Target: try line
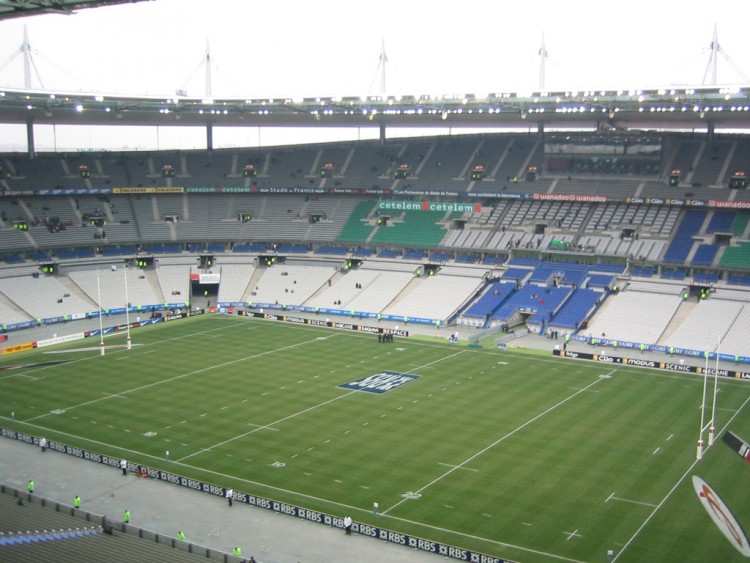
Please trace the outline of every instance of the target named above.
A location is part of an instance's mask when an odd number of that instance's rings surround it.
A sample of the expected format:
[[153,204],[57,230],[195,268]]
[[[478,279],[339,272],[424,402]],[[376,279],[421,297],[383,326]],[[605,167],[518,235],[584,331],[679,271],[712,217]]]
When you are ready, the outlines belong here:
[[[282,347],[277,349],[271,350],[210,366],[162,380],[120,392],[118,395],[124,395],[135,392],[180,379],[237,363],[261,357],[278,352],[291,349],[319,341],[314,339]],[[66,411],[96,403],[112,398],[110,397],[103,397],[61,409]],[[52,412],[48,412],[25,420],[24,422],[28,422],[49,416]],[[331,337],[338,336],[334,333]]]

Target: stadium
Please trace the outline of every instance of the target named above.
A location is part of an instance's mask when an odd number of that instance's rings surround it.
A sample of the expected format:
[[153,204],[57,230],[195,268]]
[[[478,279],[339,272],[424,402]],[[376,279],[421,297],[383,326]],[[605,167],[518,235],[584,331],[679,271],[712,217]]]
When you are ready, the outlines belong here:
[[[750,521],[746,476],[750,430],[750,190],[750,86],[706,86],[682,88],[413,96],[266,98],[107,96],[23,88],[0,88],[0,122],[25,126],[27,150],[0,153],[0,420],[3,448],[0,560],[72,560],[243,560],[235,545],[260,561],[518,561],[738,561],[750,555],[745,529]],[[201,127],[206,148],[183,150],[49,152],[35,149],[35,125]],[[216,127],[375,127],[376,139],[258,147],[214,148]],[[124,458],[123,472],[154,516],[122,522],[123,492],[98,475],[118,473]],[[119,2],[10,2],[0,18],[32,15],[33,10],[73,10]],[[472,133],[390,137],[393,129],[444,127],[446,122]],[[288,537],[267,539],[267,520],[305,539],[303,556]],[[162,494],[174,495],[175,517],[146,503]],[[74,507],[70,483],[102,490]],[[354,545],[342,531],[346,515],[353,519]],[[34,463],[50,473],[45,488]],[[38,522],[69,533],[38,531]],[[227,526],[224,536],[206,530]]]

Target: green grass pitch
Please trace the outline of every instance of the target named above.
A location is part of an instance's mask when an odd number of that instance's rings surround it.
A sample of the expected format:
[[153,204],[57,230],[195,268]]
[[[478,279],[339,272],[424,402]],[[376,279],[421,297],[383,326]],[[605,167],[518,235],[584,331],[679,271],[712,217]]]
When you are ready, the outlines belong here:
[[[90,340],[0,358],[0,367],[66,360],[60,364],[0,371],[0,412],[4,426],[243,491],[437,541],[521,562],[606,561],[610,549],[615,561],[744,561],[712,522],[693,491],[690,476],[699,474],[720,494],[746,528],[750,525],[750,466],[718,439],[726,428],[750,439],[750,385],[735,380],[720,380],[717,404],[717,440],[695,464],[703,381],[700,377],[553,358],[514,351],[477,349],[409,337],[381,344],[374,335],[225,316],[204,316],[133,331],[133,350],[111,347],[103,357]],[[339,386],[384,371],[412,374],[419,377],[380,395]],[[122,335],[106,339],[108,347],[125,343]],[[379,502],[380,515],[372,516],[372,502]]]

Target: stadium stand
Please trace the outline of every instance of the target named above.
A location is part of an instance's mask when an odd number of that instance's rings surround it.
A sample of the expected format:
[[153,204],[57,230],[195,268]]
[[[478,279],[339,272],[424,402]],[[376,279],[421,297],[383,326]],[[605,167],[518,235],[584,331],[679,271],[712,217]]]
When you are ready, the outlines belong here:
[[399,272],[383,270],[377,270],[377,277],[373,278],[365,290],[357,294],[344,303],[343,298],[339,298],[337,293],[331,303],[342,300],[342,305],[338,307],[328,304],[329,307],[352,311],[377,312],[384,311],[389,304],[393,302],[414,278],[413,272]]
[[69,278],[86,298],[91,302],[99,305],[99,295],[101,295],[101,306],[103,310],[126,307],[124,278],[127,277],[128,302],[143,305],[155,305],[174,301],[164,297],[155,272],[136,269],[119,270],[111,269],[94,270],[86,269],[69,272]]
[[284,264],[276,267],[262,270],[262,274],[257,282],[256,293],[249,300],[258,303],[285,305],[301,305],[315,293],[336,271],[330,267]]
[[437,246],[442,240],[444,233],[444,227],[437,222],[444,220],[445,213],[432,211],[405,211],[400,216],[396,217],[386,226],[379,226],[369,240],[374,244],[384,244],[419,245],[429,247]]
[[165,303],[184,303],[190,301],[190,268],[186,266],[172,265],[174,266],[162,265],[155,271]]
[[[54,503],[43,503],[38,499],[19,503],[16,497],[19,493],[3,487],[0,497],[0,549],[5,560],[21,563],[39,561],[53,561],[62,563],[82,561],[117,560],[121,554],[128,553],[128,560],[135,562],[147,562],[158,561],[166,563],[174,563],[205,560],[209,553],[196,547],[171,544],[162,536],[161,540],[152,532],[130,526],[126,534],[120,525],[116,531],[100,517]],[[222,557],[218,552],[211,552],[215,558]]]
[[664,254],[664,262],[672,264],[680,264],[685,263],[693,247],[694,240],[693,236],[699,233],[708,213],[704,211],[688,211],[685,215],[682,222],[678,228],[674,238]]
[[696,249],[691,262],[692,266],[712,266],[719,251],[719,246],[714,244],[699,244]]
[[[63,277],[40,276],[36,278],[25,276],[4,278],[2,282],[2,293],[27,315],[35,319],[62,317],[73,314],[82,314],[97,309],[97,301],[92,300],[76,289],[75,285],[67,278]],[[121,307],[125,302],[123,293],[119,302]]]
[[460,323],[465,325],[478,326],[485,326],[487,321],[509,296],[515,290],[516,286],[515,282],[499,281],[488,285],[479,299],[474,302],[466,311],[462,313]]
[[584,320],[591,318],[595,308],[605,297],[602,292],[590,289],[580,288],[575,290],[571,296],[549,322],[549,327],[561,329],[571,332],[577,329],[582,324]]
[[659,292],[647,292],[644,285],[637,289],[632,287],[622,292],[605,307],[588,324],[587,333],[596,338],[600,335],[604,338],[621,341],[652,343],[658,342],[674,315],[681,302],[681,296],[672,290],[672,294],[664,292],[662,288],[651,287]]
[[256,270],[253,265],[247,264],[226,264],[221,266],[220,270],[221,280],[219,288],[217,303],[229,303],[244,302],[248,300],[256,300],[254,295],[248,296],[248,290],[249,284]]
[[[669,347],[676,347],[706,351],[715,351],[719,342],[728,333],[745,306],[737,302],[709,299],[697,303],[687,316],[676,329],[663,343]],[[724,352],[732,354],[743,352],[737,348],[731,349],[724,347]]]
[[746,269],[750,261],[750,242],[746,241],[740,241],[736,246],[732,246],[725,248],[720,261],[720,267],[728,269]]
[[517,324],[521,315],[529,315],[529,323],[532,319],[538,323],[545,323],[570,294],[571,288],[553,287],[544,287],[531,284],[527,284],[514,293],[512,297],[491,316],[495,324],[506,323],[513,325]]
[[[748,168],[749,140],[728,135],[710,142],[690,135],[643,135],[642,142],[656,152],[627,159],[597,159],[573,149],[569,154],[549,153],[546,148],[611,142],[604,136],[571,133],[561,138],[550,132],[544,139],[528,134],[490,134],[286,147],[175,152],[42,155],[35,163],[14,154],[0,155],[0,162],[10,173],[1,182],[7,197],[0,198],[0,324],[13,325],[36,319],[83,313],[97,309],[95,270],[99,267],[103,308],[122,308],[121,270],[108,269],[141,256],[155,259],[144,271],[128,268],[129,301],[143,305],[190,301],[192,289],[186,272],[195,271],[197,253],[221,255],[218,303],[252,302],[446,320],[456,315],[475,326],[506,321],[567,328],[588,320],[588,331],[628,336],[609,316],[624,303],[644,316],[653,303],[658,319],[643,333],[650,343],[685,334],[666,317],[690,285],[750,287],[750,213],[740,210],[750,202],[749,190],[726,190],[732,171]],[[380,200],[470,201],[478,207],[468,212],[416,211],[380,212],[376,203]],[[17,289],[24,283],[33,285],[52,305],[36,306]],[[295,261],[258,269],[255,261],[262,255],[293,256]],[[414,274],[428,262],[444,265],[438,275],[419,278]],[[56,274],[26,279],[43,263],[58,265]],[[350,257],[365,262],[345,275],[338,268]],[[668,186],[667,177],[675,167],[683,170],[678,186]],[[110,193],[113,185],[132,186],[133,192]],[[85,165],[92,173],[85,183],[76,172]],[[484,166],[483,178],[470,178],[475,165]],[[165,164],[175,168],[174,179],[161,175]],[[253,163],[256,176],[242,175],[246,163]],[[530,163],[539,167],[535,178],[525,177]],[[407,177],[396,178],[395,170],[407,163]],[[689,199],[704,202],[697,210],[685,204]],[[479,263],[478,271],[450,270]],[[441,294],[445,306],[426,303]],[[285,285],[300,268],[295,287]]]
[[732,227],[736,218],[736,213],[732,211],[714,211],[707,227],[705,231],[708,234],[712,234],[718,232],[732,232]]
[[394,303],[383,311],[386,314],[404,318],[417,317],[447,321],[447,319],[456,313],[460,306],[472,298],[483,282],[482,278],[442,275],[429,277],[415,278],[407,288],[401,292],[398,301]]
[[750,306],[745,304],[731,327],[727,332],[723,340],[717,346],[722,353],[731,354],[736,354],[740,356],[747,356],[747,335],[750,330]]

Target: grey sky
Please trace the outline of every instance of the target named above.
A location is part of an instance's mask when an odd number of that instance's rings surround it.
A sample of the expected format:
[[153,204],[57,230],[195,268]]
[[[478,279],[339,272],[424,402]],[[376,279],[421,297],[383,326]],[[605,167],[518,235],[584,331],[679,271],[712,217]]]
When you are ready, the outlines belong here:
[[[385,90],[395,94],[443,94],[505,92],[528,92],[539,88],[539,53],[543,33],[549,56],[546,61],[547,90],[613,89],[702,83],[709,59],[709,48],[715,23],[720,46],[745,75],[750,75],[750,52],[744,44],[750,5],[746,0],[719,0],[698,5],[690,2],[632,0],[628,2],[577,1],[568,3],[550,0],[522,3],[471,0],[453,4],[383,1],[372,3],[332,0],[313,2],[302,0],[255,2],[243,0],[157,0],[135,4],[86,10],[72,16],[47,15],[0,22],[0,66],[19,48],[26,24],[32,47],[43,56],[34,56],[45,89],[92,90],[107,93],[171,95],[180,87],[197,97],[205,94],[205,71],[200,67],[208,40],[212,59],[212,96],[260,97],[377,94],[381,85],[377,73],[382,40],[388,57]],[[23,64],[20,57],[0,68],[0,87],[23,87]],[[736,85],[746,80],[721,57],[717,82]],[[35,76],[33,86],[40,87]]]

